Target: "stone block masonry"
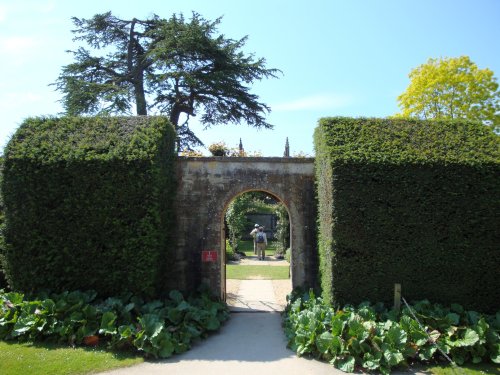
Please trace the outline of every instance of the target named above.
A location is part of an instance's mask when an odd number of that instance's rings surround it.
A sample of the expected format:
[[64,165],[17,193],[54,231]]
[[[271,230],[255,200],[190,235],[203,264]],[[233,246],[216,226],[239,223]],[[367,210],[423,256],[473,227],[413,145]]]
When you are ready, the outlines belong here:
[[[194,290],[202,283],[209,285],[214,294],[225,299],[225,247],[224,216],[229,203],[240,194],[251,191],[264,191],[274,196],[284,203],[289,213],[291,238],[291,274],[293,287],[316,285],[318,259],[315,236],[316,232],[316,214],[313,158],[247,158],[211,157],[189,158],[180,157],[177,162],[176,176],[178,185],[175,201],[177,215],[175,232],[176,236],[175,268],[167,272],[175,272],[171,279],[175,281],[177,289],[184,291]],[[202,257],[204,251],[215,251],[218,256]]]

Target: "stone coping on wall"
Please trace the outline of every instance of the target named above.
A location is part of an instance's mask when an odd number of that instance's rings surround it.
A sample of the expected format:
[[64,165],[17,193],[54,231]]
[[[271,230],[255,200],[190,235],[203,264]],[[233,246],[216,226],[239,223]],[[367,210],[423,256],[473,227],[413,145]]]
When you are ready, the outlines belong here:
[[313,157],[238,157],[216,156],[205,156],[201,157],[183,156],[178,156],[178,160],[195,161],[204,161],[211,162],[209,161],[230,162],[252,163],[259,162],[286,163],[309,163],[314,162],[315,158]]

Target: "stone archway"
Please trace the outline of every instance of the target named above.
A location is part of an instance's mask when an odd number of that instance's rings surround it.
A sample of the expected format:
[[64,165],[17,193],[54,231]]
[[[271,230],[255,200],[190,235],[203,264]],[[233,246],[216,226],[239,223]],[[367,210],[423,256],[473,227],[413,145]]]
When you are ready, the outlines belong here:
[[[228,207],[233,200],[240,196],[245,194],[249,192],[262,192],[268,194],[272,196],[283,204],[287,211],[289,219],[290,225],[290,248],[293,249],[293,246],[291,232],[292,223],[290,214],[289,209],[286,204],[281,197],[278,196],[275,192],[267,190],[257,189],[248,189],[241,192],[232,197],[226,202],[224,202],[222,211],[221,220],[222,220],[220,224],[221,228],[221,240],[220,238],[221,247],[220,252],[221,256],[219,260],[221,272],[220,271],[221,281],[221,297],[225,298],[225,284],[227,280],[226,273],[225,245],[226,236],[224,220]],[[292,264],[296,264],[294,262],[293,250],[291,255],[290,272],[290,277],[293,285],[294,276],[293,271]]]
[[225,298],[224,283],[225,277],[223,263],[223,221],[226,208],[230,201],[243,192],[255,190],[268,192],[281,200],[289,210],[292,254],[291,270],[293,287],[308,285],[315,285],[317,273],[317,256],[315,238],[315,224],[316,214],[314,184],[314,159],[308,158],[238,158],[210,157],[208,158],[179,158],[177,164],[177,178],[178,186],[175,202],[177,216],[176,227],[175,269],[169,278],[178,289],[185,291],[193,290],[202,283],[207,284],[215,294]]

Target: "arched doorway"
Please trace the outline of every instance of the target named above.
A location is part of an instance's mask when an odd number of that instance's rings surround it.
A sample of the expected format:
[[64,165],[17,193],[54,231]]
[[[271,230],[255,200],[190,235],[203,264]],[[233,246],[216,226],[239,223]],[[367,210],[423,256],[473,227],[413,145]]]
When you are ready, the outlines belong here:
[[315,240],[316,216],[314,177],[314,160],[305,158],[232,158],[226,157],[194,158],[179,158],[177,164],[177,188],[175,196],[176,227],[175,242],[172,247],[171,255],[174,259],[172,267],[165,271],[169,275],[167,288],[185,291],[193,291],[203,284],[207,285],[213,293],[225,299],[225,278],[223,245],[225,241],[223,230],[224,216],[228,203],[237,196],[248,191],[264,191],[277,197],[286,205],[290,220],[290,237],[293,253],[290,265],[293,287],[315,285],[317,280],[318,260]]
[[[267,190],[255,189],[250,189],[237,194],[224,204],[221,235],[221,294],[232,309],[242,311],[247,309],[271,311],[280,311],[286,306],[286,295],[291,292],[293,275],[290,267],[293,256],[293,249],[291,245],[290,216],[288,208],[276,193]],[[253,295],[257,300],[251,301],[245,301],[241,299],[243,295],[237,293],[241,284],[246,285],[250,283],[253,289],[260,285],[266,285],[265,294],[271,289],[270,301],[265,296]],[[251,235],[256,227],[266,236],[265,254],[256,254],[254,239]]]

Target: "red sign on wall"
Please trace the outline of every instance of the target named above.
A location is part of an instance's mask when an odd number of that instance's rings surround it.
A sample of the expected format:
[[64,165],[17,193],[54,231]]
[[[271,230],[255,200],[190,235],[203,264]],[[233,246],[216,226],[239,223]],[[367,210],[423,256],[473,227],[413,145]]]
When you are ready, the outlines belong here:
[[202,253],[202,262],[213,262],[217,261],[217,252],[212,250],[203,250]]

